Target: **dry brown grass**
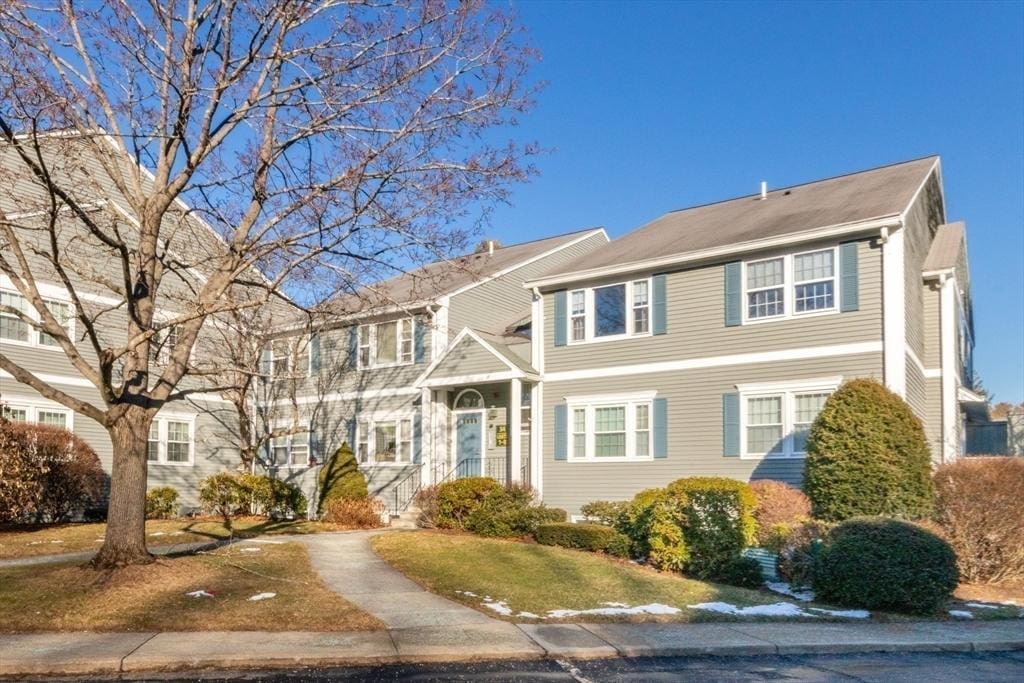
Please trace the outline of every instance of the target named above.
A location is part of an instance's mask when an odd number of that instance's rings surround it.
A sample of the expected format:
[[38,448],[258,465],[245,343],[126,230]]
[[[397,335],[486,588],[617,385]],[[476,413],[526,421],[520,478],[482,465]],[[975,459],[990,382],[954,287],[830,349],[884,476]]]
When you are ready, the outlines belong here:
[[967,601],[1002,603],[1012,602],[1017,605],[1024,607],[1024,580],[1016,580],[1003,582],[998,584],[961,584],[955,592],[955,597]]
[[[76,552],[99,549],[106,527],[105,523],[76,523],[41,525],[0,525],[0,559],[6,559]],[[220,518],[207,517],[189,519],[147,520],[147,541],[150,546],[170,545],[224,539],[231,535]],[[253,517],[233,519],[233,536],[245,538],[265,534],[304,534],[340,530],[340,526],[321,522],[304,520],[288,521],[270,521],[264,518]]]
[[[381,623],[328,589],[314,572],[301,545],[293,544],[241,544],[209,553],[161,558],[152,564],[127,568],[110,573],[101,573],[84,566],[63,564],[0,570],[0,632],[81,631],[203,631],[210,630],[331,631],[373,630],[383,628]],[[277,593],[275,598],[250,602],[249,597],[264,592]],[[215,595],[211,598],[188,597],[187,592],[205,590]],[[254,552],[243,551],[245,547],[260,548]]]

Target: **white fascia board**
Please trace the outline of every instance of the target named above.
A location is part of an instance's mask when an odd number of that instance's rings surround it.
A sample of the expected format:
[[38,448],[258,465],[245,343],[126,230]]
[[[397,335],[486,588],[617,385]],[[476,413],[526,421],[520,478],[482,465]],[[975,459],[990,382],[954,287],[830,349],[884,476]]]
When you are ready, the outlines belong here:
[[[42,297],[70,302],[71,297],[65,286],[35,280],[36,287]],[[75,292],[80,300],[113,307],[125,304],[124,300],[91,293],[87,291],[79,291],[76,287]],[[17,291],[13,282],[6,274],[0,274],[0,288]]]
[[524,379],[536,382],[539,378],[535,375],[531,375],[521,372],[510,372],[490,373],[482,373],[470,375],[447,377],[428,380],[421,383],[421,387],[431,388],[446,387],[457,385],[489,383],[507,381],[514,379]]
[[603,394],[581,395],[571,395],[565,396],[563,400],[569,404],[594,404],[653,400],[657,395],[657,390],[647,390],[645,391],[623,392],[615,392]]
[[739,393],[768,393],[776,391],[798,391],[824,389],[834,389],[842,383],[843,379],[842,375],[804,380],[796,380],[769,382],[746,383],[734,385]]
[[612,266],[602,267],[532,280],[523,284],[525,288],[545,287],[640,271],[650,271],[659,270],[673,266],[737,255],[747,252],[756,251],[837,237],[843,237],[872,232],[885,228],[897,228],[903,225],[901,215],[894,214],[886,216],[848,223],[833,225],[771,238],[736,243],[729,245],[631,262]]

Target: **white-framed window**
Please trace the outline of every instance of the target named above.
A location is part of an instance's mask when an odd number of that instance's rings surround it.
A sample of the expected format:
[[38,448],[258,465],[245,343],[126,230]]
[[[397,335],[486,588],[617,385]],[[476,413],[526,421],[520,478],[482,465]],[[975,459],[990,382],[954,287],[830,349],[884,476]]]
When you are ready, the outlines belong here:
[[781,319],[804,315],[837,311],[837,248],[822,249],[745,262],[743,267],[744,313],[745,322]]
[[410,317],[396,320],[360,325],[358,329],[358,364],[360,369],[379,367],[387,367],[412,364],[414,360],[414,319]]
[[570,313],[567,322],[569,343],[579,343],[610,340],[650,335],[650,279],[637,280],[569,291]]
[[[0,311],[0,342],[7,342],[51,348],[60,348],[54,337],[33,327],[27,322],[8,312]],[[49,299],[43,299],[45,304],[57,321],[66,331],[69,338],[74,340],[74,320],[72,305],[68,302]],[[36,321],[41,321],[40,316],[29,304],[26,298],[16,292],[0,289],[0,304],[14,309]]]
[[268,348],[270,352],[270,374],[273,379],[280,379],[304,377],[311,375],[309,344],[309,337],[304,337],[278,338],[270,342]]
[[577,461],[607,461],[641,459],[650,458],[652,453],[651,408],[654,396],[653,392],[645,392],[641,395],[597,397],[567,397],[569,432],[571,436],[569,459]]
[[162,365],[168,363],[172,350],[177,343],[182,331],[182,326],[179,324],[173,324],[165,327],[158,331],[152,336],[150,346],[150,356],[153,361]]
[[28,422],[61,427],[69,430],[73,430],[73,411],[48,401],[2,404],[0,409],[4,418],[13,422]]
[[771,385],[740,385],[741,452],[745,458],[803,458],[806,453],[807,436],[814,421],[823,407],[828,397],[836,388],[841,381],[838,377],[822,380],[801,381]]
[[173,466],[190,466],[194,464],[194,418],[183,416],[166,416],[153,418],[147,440],[147,459],[148,463]]
[[361,464],[394,464],[403,465],[412,463],[412,425],[413,421],[411,417],[360,419],[357,424],[357,457]]
[[302,468],[308,467],[310,462],[310,438],[308,430],[273,437],[270,442],[270,454],[273,467]]

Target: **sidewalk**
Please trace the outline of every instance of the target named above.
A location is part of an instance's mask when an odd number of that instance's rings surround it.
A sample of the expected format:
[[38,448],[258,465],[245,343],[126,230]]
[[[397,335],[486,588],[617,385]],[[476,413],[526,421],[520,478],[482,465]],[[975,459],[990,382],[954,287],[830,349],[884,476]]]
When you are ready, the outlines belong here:
[[490,621],[492,623],[394,628],[383,631],[339,633],[286,632],[88,633],[0,635],[0,676],[114,674],[118,673],[187,670],[263,669],[444,661],[473,661],[539,658],[584,659],[627,656],[746,655],[887,652],[1024,650],[1024,620],[968,623],[930,622],[887,624],[806,623],[610,624],[516,624]]

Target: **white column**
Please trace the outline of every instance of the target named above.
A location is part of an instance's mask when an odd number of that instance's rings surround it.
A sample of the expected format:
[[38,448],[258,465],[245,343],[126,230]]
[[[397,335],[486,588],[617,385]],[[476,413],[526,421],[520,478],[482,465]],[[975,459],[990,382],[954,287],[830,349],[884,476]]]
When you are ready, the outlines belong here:
[[888,388],[902,397],[906,397],[906,359],[905,278],[904,229],[894,229],[889,235],[882,248],[883,270],[883,356],[884,378]]
[[949,277],[944,277],[941,283],[940,296],[940,352],[941,374],[941,416],[942,432],[941,463],[953,462],[958,455],[960,440],[958,418],[957,389],[958,385],[957,332],[956,303],[956,279]]
[[510,395],[508,409],[508,424],[510,481],[516,483],[521,482],[521,425],[522,381],[516,377],[510,380]]
[[421,486],[432,484],[431,473],[433,469],[434,456],[433,441],[433,410],[432,391],[428,388],[422,388],[421,393],[421,426],[420,441],[421,453],[420,482]]
[[542,408],[541,404],[543,400],[542,383],[538,382],[530,386],[531,396],[530,406],[531,411],[530,484],[537,494],[543,497],[542,465],[543,453],[543,431]]
[[446,473],[449,448],[449,442],[447,436],[447,427],[449,419],[448,405],[449,401],[449,390],[438,390],[434,406],[434,420],[432,424],[434,451],[432,455],[432,470],[430,476],[430,484],[437,484]]

